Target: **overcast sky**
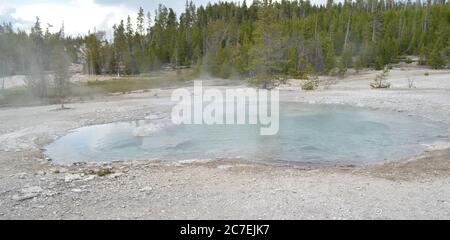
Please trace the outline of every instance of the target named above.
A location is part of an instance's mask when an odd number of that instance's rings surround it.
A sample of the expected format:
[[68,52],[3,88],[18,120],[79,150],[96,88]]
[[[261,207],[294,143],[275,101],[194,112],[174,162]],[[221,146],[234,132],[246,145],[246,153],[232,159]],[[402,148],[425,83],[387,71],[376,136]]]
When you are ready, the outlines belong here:
[[[35,22],[36,16],[39,16],[44,28],[49,24],[54,26],[50,31],[57,31],[64,21],[66,34],[75,35],[84,34],[95,29],[111,31],[111,27],[122,19],[126,19],[129,14],[135,20],[137,11],[141,5],[146,11],[151,11],[152,15],[160,3],[174,9],[178,13],[184,10],[185,0],[31,0],[0,0],[0,22],[10,22],[17,28],[28,31],[32,24]],[[209,2],[218,2],[218,0],[194,0],[195,6],[205,5]],[[311,2],[318,3],[323,3],[327,0],[311,0]],[[253,0],[247,0],[248,4]]]

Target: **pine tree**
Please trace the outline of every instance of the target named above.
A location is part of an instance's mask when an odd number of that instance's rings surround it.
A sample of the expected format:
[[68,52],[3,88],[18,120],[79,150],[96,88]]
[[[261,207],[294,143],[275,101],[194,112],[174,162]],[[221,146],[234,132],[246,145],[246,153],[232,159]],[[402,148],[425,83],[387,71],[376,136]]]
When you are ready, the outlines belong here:
[[56,41],[52,51],[52,70],[54,74],[54,78],[55,94],[59,101],[61,105],[61,109],[65,109],[64,104],[64,100],[69,92],[70,82],[70,71],[69,73],[70,61],[69,57],[67,54],[62,40],[64,39],[64,25],[63,25],[57,35],[57,41]]
[[85,39],[85,46],[86,48],[85,53],[86,63],[85,67],[87,71],[87,73],[91,75],[100,74],[102,73],[102,69],[103,67],[101,57],[101,43],[99,38],[100,34],[94,33],[90,33]]
[[115,61],[116,65],[115,67],[117,75],[120,77],[120,74],[127,73],[129,70],[127,65],[128,55],[127,39],[125,34],[125,30],[124,23],[122,20],[119,25],[113,27],[114,29],[114,49]]
[[323,46],[325,58],[324,63],[324,72],[325,74],[329,74],[335,67],[336,63],[335,54],[335,52],[332,40],[330,39],[328,39],[324,41]]
[[253,38],[255,42],[251,51],[251,69],[252,67],[251,73],[253,81],[258,84],[263,88],[271,88],[279,79],[279,73],[284,62],[283,61],[284,48],[283,41],[280,30],[275,23],[275,18],[274,7],[272,3],[266,0],[265,0],[262,7],[260,9],[259,16],[262,18],[255,24],[257,24]]
[[44,72],[46,69],[46,63],[48,56],[46,50],[44,39],[44,35],[40,23],[40,19],[37,17],[34,25],[31,30],[30,37],[32,41],[32,52],[30,56],[30,66],[27,81],[28,85],[36,92],[39,97],[47,97],[48,93],[48,80]]
[[430,54],[428,59],[428,63],[432,68],[437,69],[441,69],[445,67],[445,60],[441,48],[442,50],[442,47],[440,43],[438,42],[437,41],[433,49]]
[[391,88],[391,84],[390,83],[386,81],[390,71],[390,67],[389,66],[385,66],[382,72],[375,77],[374,82],[370,84],[371,87],[375,89]]

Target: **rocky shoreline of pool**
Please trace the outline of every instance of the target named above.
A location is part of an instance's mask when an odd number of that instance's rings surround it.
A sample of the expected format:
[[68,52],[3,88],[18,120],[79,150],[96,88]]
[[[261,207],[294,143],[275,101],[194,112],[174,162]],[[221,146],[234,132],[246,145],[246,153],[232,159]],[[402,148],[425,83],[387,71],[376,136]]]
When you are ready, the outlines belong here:
[[[78,127],[122,121],[131,121],[148,118],[152,115],[169,112],[171,107],[169,102],[171,89],[153,89],[122,95],[106,96],[69,104],[67,110],[55,110],[57,106],[44,106],[0,109],[0,219],[197,219],[201,218],[248,219],[382,219],[446,219],[450,218],[450,146],[443,142],[437,142],[429,146],[429,151],[413,158],[402,159],[372,166],[276,166],[236,160],[191,161],[183,162],[144,161],[118,162],[107,164],[79,164],[68,166],[55,165],[42,155],[42,147]],[[375,73],[371,72],[361,72],[314,92],[299,91],[296,80],[281,88],[280,97],[284,101],[318,104],[342,104],[388,111],[395,111],[445,123],[450,123],[450,70],[408,69],[393,69],[389,80],[394,88],[387,90],[372,90],[368,86]],[[417,87],[409,90],[407,80],[413,76]]]

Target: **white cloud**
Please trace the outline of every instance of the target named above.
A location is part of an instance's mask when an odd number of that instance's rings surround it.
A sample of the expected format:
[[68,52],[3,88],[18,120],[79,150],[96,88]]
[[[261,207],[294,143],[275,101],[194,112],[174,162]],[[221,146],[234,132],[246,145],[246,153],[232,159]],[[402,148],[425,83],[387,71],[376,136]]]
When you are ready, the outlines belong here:
[[113,6],[107,6],[98,4],[93,0],[73,0],[63,3],[28,3],[24,5],[14,6],[16,12],[12,14],[13,18],[30,24],[18,24],[15,26],[27,30],[34,21],[38,15],[44,28],[48,23],[54,26],[51,30],[55,31],[59,30],[60,26],[64,22],[66,34],[76,35],[81,34],[85,34],[88,30],[93,31],[94,29],[111,31],[111,27],[122,19],[126,19],[129,14],[134,19],[136,14],[134,9],[131,9],[122,4]]
[[[132,1],[126,0],[105,0],[101,1],[89,0],[39,0],[35,1],[21,0],[0,0],[0,21],[12,22],[14,27],[23,30],[28,31],[34,23],[37,15],[41,20],[42,26],[46,27],[48,23],[54,26],[50,31],[54,32],[58,31],[64,20],[66,34],[74,35],[85,34],[89,31],[93,31],[94,29],[107,31],[109,37],[111,38],[112,26],[120,22],[121,19],[125,20],[129,14],[134,22],[139,6],[143,6],[146,11],[153,13],[159,3],[165,4],[168,7],[174,8],[179,14],[184,8],[185,0],[136,0]],[[204,5],[209,2],[217,2],[220,0],[194,0],[194,3],[198,6],[202,4]],[[314,3],[325,3],[327,0],[310,0]],[[251,4],[252,0],[247,0],[247,4]],[[335,2],[340,2],[343,0],[335,0]],[[235,2],[240,0],[230,0]]]

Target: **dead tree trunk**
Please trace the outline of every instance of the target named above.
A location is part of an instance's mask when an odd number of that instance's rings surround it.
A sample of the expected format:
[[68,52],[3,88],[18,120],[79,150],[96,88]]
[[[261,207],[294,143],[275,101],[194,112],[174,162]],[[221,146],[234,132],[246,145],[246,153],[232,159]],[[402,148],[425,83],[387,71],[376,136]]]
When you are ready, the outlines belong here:
[[345,35],[344,48],[342,49],[346,49],[348,42],[348,40],[350,32],[350,27],[352,16],[352,10],[354,9],[352,9],[348,20],[347,23],[346,33]]
[[426,8],[425,15],[423,23],[423,32],[426,33],[428,29],[428,22],[429,8],[431,4],[431,0],[428,0],[427,6]]
[[[2,88],[0,89],[4,90],[5,88],[5,75],[7,74],[4,74],[4,71],[2,66],[2,72],[0,72],[0,76],[2,80]],[[4,66],[3,62],[2,65],[3,66]]]
[[373,18],[372,23],[372,42],[375,42],[376,38],[377,19],[376,10],[376,0],[374,0],[372,3],[372,14]]
[[399,22],[399,26],[398,39],[398,41],[399,45],[402,40],[403,36],[403,29],[404,27],[403,18],[400,18]]

